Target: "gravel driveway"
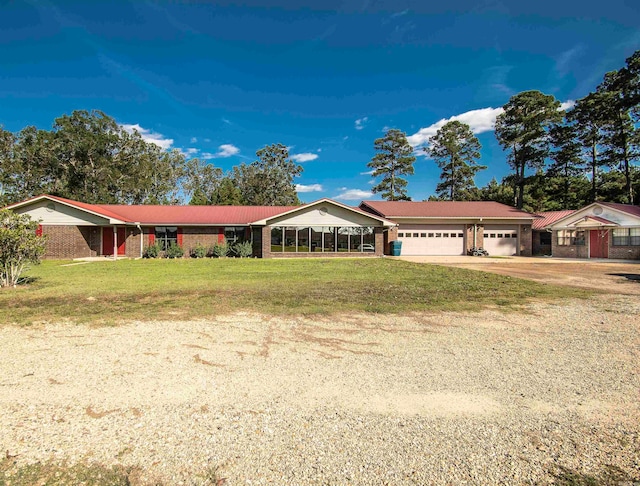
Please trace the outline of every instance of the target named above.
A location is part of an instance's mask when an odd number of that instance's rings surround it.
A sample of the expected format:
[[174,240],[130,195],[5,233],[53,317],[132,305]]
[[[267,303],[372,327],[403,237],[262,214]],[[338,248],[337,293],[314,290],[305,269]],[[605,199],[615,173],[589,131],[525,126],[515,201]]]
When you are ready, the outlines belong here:
[[550,484],[559,468],[595,477],[611,470],[622,480],[640,479],[640,373],[640,303],[634,296],[604,295],[587,302],[536,303],[515,314],[488,310],[475,314],[440,313],[402,316],[350,315],[337,318],[289,319],[240,314],[207,321],[132,323],[106,329],[64,324],[32,328],[0,328],[2,351],[0,363],[0,446],[20,463],[51,459],[142,466],[145,480],[161,479],[169,484],[184,484],[213,467],[228,484]]

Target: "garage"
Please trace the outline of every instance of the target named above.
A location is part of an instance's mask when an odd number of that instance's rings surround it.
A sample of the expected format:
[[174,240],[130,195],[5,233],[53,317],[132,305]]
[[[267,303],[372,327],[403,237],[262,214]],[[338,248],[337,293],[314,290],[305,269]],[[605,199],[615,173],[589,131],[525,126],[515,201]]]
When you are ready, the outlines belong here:
[[517,254],[518,246],[518,230],[517,226],[509,225],[485,225],[483,237],[484,242],[483,246],[490,256],[511,256]]
[[398,229],[398,240],[402,242],[401,255],[463,255],[465,246],[464,243],[464,225],[401,225]]

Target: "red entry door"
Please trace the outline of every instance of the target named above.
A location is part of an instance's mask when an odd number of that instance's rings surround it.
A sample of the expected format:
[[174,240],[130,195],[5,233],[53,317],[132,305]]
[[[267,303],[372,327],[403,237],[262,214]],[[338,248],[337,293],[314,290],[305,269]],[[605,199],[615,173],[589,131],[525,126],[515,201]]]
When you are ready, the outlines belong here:
[[[102,240],[102,254],[106,256],[113,256],[114,240],[114,233],[112,227],[103,227]],[[126,251],[125,243],[126,235],[126,228],[117,228],[117,241],[118,245],[117,252],[118,255],[125,255]]]
[[590,258],[608,258],[608,246],[609,234],[608,230],[590,230]]

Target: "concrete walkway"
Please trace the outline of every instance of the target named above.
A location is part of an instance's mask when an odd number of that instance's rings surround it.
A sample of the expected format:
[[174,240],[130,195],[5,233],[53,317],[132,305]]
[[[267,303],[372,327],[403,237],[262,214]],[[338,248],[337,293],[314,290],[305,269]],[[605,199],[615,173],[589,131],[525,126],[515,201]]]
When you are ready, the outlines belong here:
[[541,256],[529,257],[518,256],[504,257],[485,257],[461,256],[414,256],[386,257],[388,258],[420,263],[424,263],[448,265],[448,264],[459,265],[469,264],[471,265],[538,264],[558,264],[577,263],[592,264],[613,263],[636,264],[640,265],[640,260],[591,259],[580,259],[558,258]]

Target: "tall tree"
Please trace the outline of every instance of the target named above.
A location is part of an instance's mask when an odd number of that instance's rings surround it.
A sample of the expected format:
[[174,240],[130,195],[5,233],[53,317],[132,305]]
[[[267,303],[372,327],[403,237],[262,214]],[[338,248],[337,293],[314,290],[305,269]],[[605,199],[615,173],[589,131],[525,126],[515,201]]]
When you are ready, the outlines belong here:
[[0,207],[2,207],[9,203],[11,199],[9,192],[13,175],[16,173],[14,169],[14,161],[13,152],[15,140],[14,134],[5,130],[0,125]]
[[367,165],[374,170],[372,177],[382,177],[381,181],[371,189],[375,193],[381,193],[384,198],[391,201],[411,200],[406,191],[407,181],[401,176],[414,175],[414,169],[413,164],[417,158],[413,155],[413,149],[407,140],[405,133],[395,129],[389,129],[383,137],[375,140],[374,147],[378,152]]
[[585,168],[590,173],[591,187],[590,202],[597,201],[600,175],[602,168],[606,163],[600,152],[600,147],[604,137],[603,132],[607,118],[606,97],[600,92],[593,92],[578,100],[575,105],[567,114],[568,123],[573,125],[577,138],[582,148],[582,158],[586,161]]
[[450,121],[440,128],[429,140],[431,146],[423,148],[425,152],[434,159],[436,163],[442,170],[440,177],[441,181],[436,188],[436,193],[450,200],[470,200],[475,186],[474,177],[479,170],[485,170],[486,166],[478,165],[477,161],[480,157],[481,144],[468,125],[457,121]]
[[546,179],[539,188],[558,204],[557,209],[573,209],[576,193],[574,186],[584,173],[584,162],[582,158],[582,148],[578,136],[578,129],[576,123],[570,121],[566,115],[566,122],[553,126],[550,130],[551,141],[553,148],[550,156],[553,161],[542,179]]
[[527,168],[537,170],[542,168],[549,154],[550,146],[549,128],[561,120],[560,102],[553,97],[534,90],[522,92],[512,97],[504,107],[504,112],[497,117],[495,131],[498,140],[503,149],[510,150],[508,161],[513,170],[516,177],[516,206],[521,210],[524,202],[525,176]]
[[273,206],[284,205],[296,205],[300,204],[295,187],[294,178],[300,175],[303,170],[302,166],[296,164],[290,159],[287,147],[279,143],[266,146],[256,152],[258,159],[250,164],[242,164],[233,168],[233,181],[240,191],[245,204]]
[[227,175],[223,177],[212,195],[211,204],[218,205],[242,205],[246,204],[243,198],[240,189],[236,186],[232,177]]
[[184,191],[190,196],[189,205],[210,205],[215,204],[213,200],[222,178],[222,170],[210,163],[207,163],[198,159],[191,159],[186,164],[185,180],[183,184]]
[[606,74],[603,83],[596,89],[606,99],[603,105],[607,119],[604,140],[605,151],[604,156],[610,167],[615,168],[623,173],[625,178],[625,203],[634,204],[634,194],[631,175],[633,162],[640,157],[640,132],[636,126],[639,107],[638,102],[638,84],[640,84],[640,55],[638,51],[627,60],[627,66],[618,71],[613,71]]

